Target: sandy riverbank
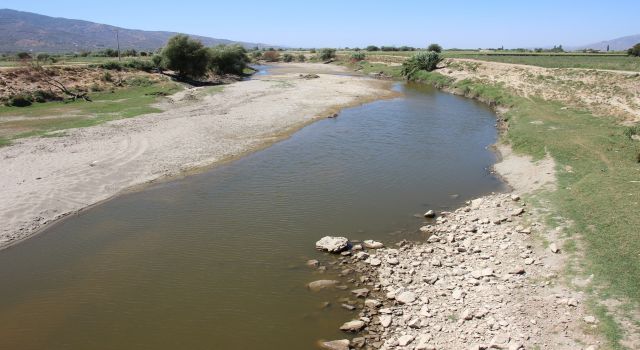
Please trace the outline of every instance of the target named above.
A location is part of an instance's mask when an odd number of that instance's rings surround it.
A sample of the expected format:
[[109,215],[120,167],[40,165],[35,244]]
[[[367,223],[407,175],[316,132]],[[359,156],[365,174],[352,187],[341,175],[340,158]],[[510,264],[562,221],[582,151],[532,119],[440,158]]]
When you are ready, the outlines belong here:
[[[205,167],[254,151],[279,140],[301,127],[319,118],[324,118],[340,109],[392,95],[389,83],[345,75],[334,75],[345,72],[344,68],[331,65],[301,64],[288,64],[284,68],[274,70],[274,74],[225,86],[222,92],[207,95],[206,90],[193,89],[181,92],[161,104],[164,112],[111,122],[99,126],[69,130],[62,137],[21,139],[11,146],[0,148],[0,223],[0,249],[29,237],[49,223],[137,186]],[[298,74],[308,72],[321,73],[317,79],[301,79]]]

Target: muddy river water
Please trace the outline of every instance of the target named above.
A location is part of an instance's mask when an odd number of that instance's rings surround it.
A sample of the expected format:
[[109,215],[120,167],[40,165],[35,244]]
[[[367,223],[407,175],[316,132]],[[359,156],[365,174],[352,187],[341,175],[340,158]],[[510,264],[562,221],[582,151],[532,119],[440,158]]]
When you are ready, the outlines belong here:
[[[345,338],[337,327],[358,314],[339,307],[338,298],[348,296],[349,291],[309,292],[304,285],[313,280],[337,277],[331,269],[322,275],[305,266],[307,259],[318,259],[327,264],[332,258],[314,250],[314,242],[325,235],[343,235],[353,239],[375,239],[389,244],[402,239],[422,239],[418,230],[423,220],[414,216],[429,209],[453,208],[476,196],[503,189],[502,183],[488,171],[497,158],[487,147],[496,141],[495,116],[485,105],[427,87],[398,84],[403,96],[344,110],[337,118],[318,121],[294,133],[291,137],[268,148],[200,174],[151,186],[139,192],[125,194],[55,225],[39,235],[0,253],[0,349],[314,349],[316,340]],[[328,308],[320,307],[324,301],[332,302]]]

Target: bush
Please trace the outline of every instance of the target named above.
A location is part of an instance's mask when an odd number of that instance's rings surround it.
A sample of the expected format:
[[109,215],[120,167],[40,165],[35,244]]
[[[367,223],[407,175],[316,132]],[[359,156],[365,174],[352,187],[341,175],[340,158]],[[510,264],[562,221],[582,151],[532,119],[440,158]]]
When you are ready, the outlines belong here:
[[114,70],[119,71],[123,70],[124,67],[120,62],[116,61],[110,61],[96,65],[100,68],[108,70]]
[[277,51],[271,50],[264,52],[262,56],[262,59],[268,62],[278,62],[280,58],[280,54]]
[[391,46],[383,46],[379,49],[382,51],[397,51],[399,50],[395,47]]
[[169,39],[166,46],[162,51],[162,56],[167,68],[176,71],[179,77],[200,78],[206,74],[210,61],[210,52],[203,45],[200,41],[191,39],[186,35],[177,35]]
[[336,50],[334,49],[328,48],[324,48],[320,50],[319,57],[322,60],[328,60],[332,59],[336,57]]
[[155,67],[154,63],[146,60],[132,59],[134,60],[126,61],[123,65],[124,67],[147,72],[151,72]]
[[16,54],[16,57],[21,60],[28,60],[32,58],[30,54],[27,52],[21,52]]
[[437,64],[441,62],[442,58],[440,56],[438,52],[432,51],[424,52],[424,51],[415,54],[403,63],[402,74],[406,79],[410,80],[414,79],[416,73],[422,70],[429,72],[434,70],[437,68]]
[[160,69],[164,68],[163,63],[163,59],[161,55],[153,55],[151,61],[155,67],[155,68]]
[[10,106],[19,107],[26,107],[31,105],[33,101],[31,97],[32,96],[22,95],[14,95],[16,96],[11,96],[7,102],[6,105]]
[[294,59],[293,55],[289,54],[290,53],[285,53],[283,56],[283,62],[292,62]]
[[316,53],[316,50],[314,49],[310,49],[310,53],[312,54]]
[[32,100],[39,103],[43,103],[49,101],[56,101],[61,100],[63,99],[50,91],[38,90],[33,93]]
[[351,59],[353,61],[361,61],[365,60],[366,56],[364,52],[354,52],[353,54],[352,52]]
[[215,73],[220,74],[231,74],[242,75],[244,70],[249,62],[250,61],[246,54],[246,50],[241,45],[233,45],[229,46],[221,45],[210,49],[210,56],[209,69]]
[[633,56],[640,57],[640,43],[639,43],[635,45],[627,51],[628,55]]
[[366,47],[366,51],[371,51],[369,52],[375,51],[379,51],[379,48],[377,46],[371,45]]
[[442,48],[439,44],[435,43],[431,43],[427,48],[427,51],[431,51],[435,52],[440,53],[442,52]]
[[106,82],[112,82],[113,80],[113,78],[110,72],[104,72],[104,73],[101,79],[102,80]]
[[263,54],[262,53],[261,51],[254,51],[251,53],[251,57],[255,60],[257,60],[261,58]]

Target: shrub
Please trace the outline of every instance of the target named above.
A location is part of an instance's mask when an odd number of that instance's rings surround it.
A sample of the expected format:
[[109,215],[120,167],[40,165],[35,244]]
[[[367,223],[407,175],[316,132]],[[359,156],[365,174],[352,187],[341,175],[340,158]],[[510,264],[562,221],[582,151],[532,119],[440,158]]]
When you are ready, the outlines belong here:
[[306,60],[306,59],[305,55],[301,53],[301,55],[300,53],[297,57],[297,61],[301,62],[305,62]]
[[153,62],[148,61],[144,60],[135,59],[128,61],[126,61],[123,65],[124,67],[147,72],[151,72],[155,67]]
[[52,57],[49,54],[45,53],[41,53],[37,55],[36,58],[37,61],[41,61],[44,62],[50,59]]
[[101,79],[102,80],[106,82],[112,82],[113,80],[113,78],[110,72],[104,72],[104,73]]
[[16,54],[16,57],[21,60],[28,60],[32,58],[31,56],[32,55],[27,52],[21,52]]
[[437,68],[437,64],[441,62],[442,58],[440,56],[438,52],[432,51],[425,52],[423,51],[415,54],[403,63],[402,74],[404,77],[410,80],[414,79],[416,73],[422,70],[430,72]]
[[316,50],[314,49],[310,49],[310,53],[312,54],[316,53]]
[[251,57],[255,60],[257,60],[261,58],[263,54],[262,53],[261,51],[254,51],[251,53]]
[[200,41],[191,39],[186,35],[177,35],[169,39],[166,46],[162,51],[162,56],[167,68],[176,71],[180,77],[199,78],[206,74],[210,61],[210,52],[203,45]]
[[427,51],[431,51],[435,52],[440,53],[442,52],[442,48],[439,44],[435,43],[431,43],[427,48]]
[[20,107],[26,107],[31,105],[33,101],[31,97],[32,96],[22,95],[15,95],[10,97],[6,104],[9,106]]
[[218,74],[231,74],[242,75],[244,70],[247,66],[249,59],[246,54],[246,50],[241,45],[233,45],[229,46],[221,45],[210,49],[210,56],[209,69]]
[[351,59],[353,61],[363,61],[366,57],[365,53],[363,52],[354,52],[353,54],[352,52]]
[[633,56],[640,57],[640,43],[639,43],[635,45],[627,51],[628,55]]
[[267,61],[268,62],[275,62],[279,61],[280,57],[280,55],[277,51],[271,50],[264,52],[262,56],[263,60]]
[[163,59],[161,55],[153,55],[151,61],[156,68],[158,69],[162,69],[163,67]]
[[383,46],[379,49],[382,51],[398,51],[398,49],[396,47],[392,46]]
[[319,58],[322,60],[328,60],[332,59],[336,57],[336,50],[331,48],[324,48],[320,50],[319,54]]
[[109,62],[102,63],[98,65],[98,67],[103,69],[120,71],[124,68],[122,64],[120,62],[116,61],[107,61]]
[[294,59],[293,55],[289,54],[290,53],[285,53],[283,56],[283,62],[292,62]]
[[38,90],[33,93],[32,100],[39,103],[43,103],[49,101],[55,101],[63,99],[50,91]]
[[370,45],[366,47],[366,51],[371,51],[369,52],[375,51],[379,51],[379,48],[378,47],[373,45]]

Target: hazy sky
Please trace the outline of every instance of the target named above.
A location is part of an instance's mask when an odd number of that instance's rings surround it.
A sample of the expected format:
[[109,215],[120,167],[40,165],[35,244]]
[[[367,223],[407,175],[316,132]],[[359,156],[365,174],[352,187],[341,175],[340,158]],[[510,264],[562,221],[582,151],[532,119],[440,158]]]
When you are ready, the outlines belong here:
[[627,35],[640,34],[640,0],[580,1],[545,0],[421,1],[398,0],[392,1],[331,0],[295,1],[254,1],[248,0],[226,1],[179,1],[145,0],[71,1],[1,0],[0,7],[39,13],[51,16],[81,19],[135,29],[173,31],[236,40],[268,43],[296,47],[333,47],[377,45],[406,45],[423,47],[432,42],[437,42],[448,48],[509,47],[532,47],[562,44],[566,46],[586,44]]

